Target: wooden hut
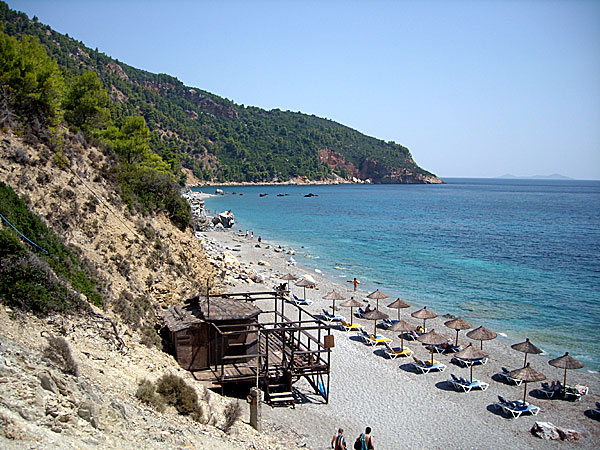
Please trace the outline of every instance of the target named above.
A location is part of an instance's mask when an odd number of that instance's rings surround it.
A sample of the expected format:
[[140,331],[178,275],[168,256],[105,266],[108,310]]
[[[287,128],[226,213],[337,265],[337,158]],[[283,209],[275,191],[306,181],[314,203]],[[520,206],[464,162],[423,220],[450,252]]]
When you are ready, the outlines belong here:
[[[206,298],[195,297],[186,301],[184,305],[172,306],[162,313],[165,329],[172,351],[181,367],[192,371],[205,369],[213,365],[221,364],[222,359],[226,359],[229,363],[246,360],[245,355],[257,354],[257,332],[258,318],[261,311],[254,303],[224,298],[212,298],[208,302]],[[219,328],[225,328],[229,331],[224,337],[218,332]]]
[[[287,304],[292,310],[294,321],[285,315],[286,301],[283,293],[270,291],[221,294],[190,298],[185,305],[173,306],[162,313],[164,325],[163,332],[179,364],[192,372],[196,380],[211,386],[224,388],[225,384],[249,383],[263,386],[270,404],[294,404],[295,400],[292,391],[292,384],[302,378],[306,379],[318,395],[328,402],[329,398],[329,381],[331,350],[334,346],[334,337],[329,326],[298,305]],[[272,301],[273,309],[262,310],[255,306],[255,301]]]

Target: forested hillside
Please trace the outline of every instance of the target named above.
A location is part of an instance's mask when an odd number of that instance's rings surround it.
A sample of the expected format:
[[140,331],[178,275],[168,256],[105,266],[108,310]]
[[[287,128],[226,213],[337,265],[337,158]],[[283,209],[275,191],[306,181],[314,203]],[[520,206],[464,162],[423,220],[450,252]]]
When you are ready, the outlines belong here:
[[185,86],[174,77],[164,74],[154,74],[129,66],[52,29],[23,13],[13,11],[4,3],[0,3],[0,16],[6,34],[17,37],[26,34],[36,36],[49,55],[56,60],[66,78],[72,78],[91,70],[97,73],[112,100],[109,106],[112,119],[119,127],[127,116],[140,115],[144,117],[150,132],[150,147],[179,174],[181,167],[189,168],[199,179],[206,181],[285,181],[298,177],[316,180],[338,177],[346,178],[371,179],[375,182],[441,182],[438,178],[416,165],[407,149],[398,144],[369,137],[336,122],[300,113],[276,110],[267,111],[259,108],[240,105],[202,90]]

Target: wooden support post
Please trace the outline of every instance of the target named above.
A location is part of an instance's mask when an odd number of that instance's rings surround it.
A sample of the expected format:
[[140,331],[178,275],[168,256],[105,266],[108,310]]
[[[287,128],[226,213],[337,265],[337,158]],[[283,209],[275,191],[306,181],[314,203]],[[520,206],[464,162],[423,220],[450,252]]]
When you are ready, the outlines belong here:
[[261,432],[262,430],[262,399],[263,393],[260,389],[256,388],[251,388],[248,397],[248,401],[250,405],[250,425],[258,431]]

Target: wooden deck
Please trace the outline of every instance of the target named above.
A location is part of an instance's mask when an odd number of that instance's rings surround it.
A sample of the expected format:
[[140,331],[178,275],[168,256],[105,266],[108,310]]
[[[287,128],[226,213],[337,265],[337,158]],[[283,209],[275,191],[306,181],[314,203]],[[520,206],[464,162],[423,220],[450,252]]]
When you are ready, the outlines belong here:
[[[232,300],[237,298],[242,301],[263,300],[269,298],[274,300],[274,310],[260,313],[273,318],[271,321],[262,321],[252,328],[245,331],[222,325],[213,325],[216,331],[217,339],[216,351],[226,348],[228,336],[244,333],[257,335],[259,345],[255,349],[256,354],[228,355],[221,353],[216,356],[217,363],[206,369],[193,371],[193,376],[207,387],[221,387],[233,383],[254,383],[258,381],[265,386],[273,401],[279,398],[288,401],[291,394],[292,384],[301,378],[306,378],[310,385],[328,401],[330,361],[331,349],[324,344],[325,337],[331,334],[330,327],[298,306],[287,305],[292,308],[298,308],[296,320],[291,320],[283,314],[284,302],[282,297],[274,293],[244,294],[227,294],[227,298]],[[269,393],[269,387],[282,386],[281,382],[288,386],[281,392]]]

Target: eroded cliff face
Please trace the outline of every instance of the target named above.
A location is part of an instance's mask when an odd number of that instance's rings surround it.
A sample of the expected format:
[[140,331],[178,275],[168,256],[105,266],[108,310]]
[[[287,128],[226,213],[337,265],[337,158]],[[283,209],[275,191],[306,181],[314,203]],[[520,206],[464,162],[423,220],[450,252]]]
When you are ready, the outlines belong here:
[[[334,170],[346,170],[349,176],[354,179],[365,182],[371,182],[377,184],[443,184],[443,180],[432,174],[426,173],[415,172],[410,169],[387,166],[371,158],[367,158],[362,162],[358,168],[351,162],[346,160],[344,156],[337,152],[326,149],[319,149],[319,161],[326,163]],[[411,158],[410,162],[416,166]]]
[[135,296],[146,296],[151,302],[164,306],[177,303],[198,293],[208,279],[214,284],[219,282],[213,280],[214,271],[197,239],[191,231],[181,232],[163,215],[148,217],[133,215],[121,201],[111,177],[110,163],[100,150],[77,141],[73,135],[63,151],[63,158],[59,158],[44,145],[29,146],[14,135],[3,133],[0,137],[0,179],[12,187],[18,195],[26,199],[30,209],[41,217],[69,245],[79,250],[97,271],[105,288],[104,294],[109,304],[125,291]]

